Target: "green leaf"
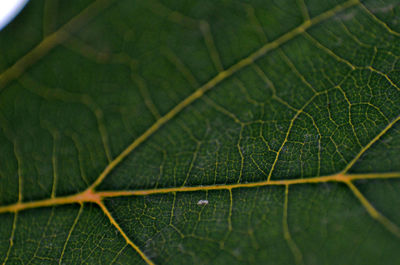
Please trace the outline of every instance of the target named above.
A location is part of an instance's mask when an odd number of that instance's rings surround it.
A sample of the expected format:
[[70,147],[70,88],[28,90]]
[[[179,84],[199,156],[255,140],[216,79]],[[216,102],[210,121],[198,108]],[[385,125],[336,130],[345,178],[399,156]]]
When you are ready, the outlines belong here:
[[30,2],[18,18],[0,33],[0,262],[7,264],[386,264],[400,264],[400,180],[400,6],[397,0],[359,0],[195,1],[148,1],[112,0],[80,1],[36,0]]

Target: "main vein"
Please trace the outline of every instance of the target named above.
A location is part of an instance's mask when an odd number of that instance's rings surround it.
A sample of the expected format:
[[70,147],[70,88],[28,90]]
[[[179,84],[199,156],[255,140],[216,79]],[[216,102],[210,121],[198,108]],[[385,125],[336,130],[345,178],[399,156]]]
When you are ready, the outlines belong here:
[[338,174],[316,177],[266,181],[247,183],[223,184],[187,187],[177,187],[139,190],[125,191],[96,191],[88,190],[74,195],[47,199],[29,202],[19,202],[9,205],[0,207],[0,213],[13,212],[43,207],[51,207],[61,205],[72,204],[93,203],[98,204],[108,198],[128,196],[143,196],[155,194],[162,194],[178,192],[213,191],[211,190],[229,190],[241,188],[249,188],[271,186],[280,186],[306,184],[316,184],[330,182],[347,183],[352,181],[374,179],[387,179],[400,178],[400,172],[395,172],[391,173],[381,173],[359,174]]

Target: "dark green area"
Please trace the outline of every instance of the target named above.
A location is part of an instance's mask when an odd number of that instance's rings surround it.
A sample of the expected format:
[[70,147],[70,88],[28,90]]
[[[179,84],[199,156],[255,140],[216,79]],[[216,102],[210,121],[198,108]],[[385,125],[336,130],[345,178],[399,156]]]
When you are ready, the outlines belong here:
[[[0,91],[0,207],[18,202],[19,176],[23,181],[21,195],[23,203],[82,192],[98,177],[107,165],[160,118],[217,75],[221,67],[226,70],[262,47],[298,27],[306,20],[305,10],[312,19],[346,2],[325,0],[229,1],[204,0],[200,1],[143,1],[117,0],[89,22],[68,33],[70,38],[53,49]],[[294,35],[249,65],[223,80],[199,99],[190,104],[130,153],[105,179],[97,190],[135,190],[261,182],[271,176],[271,180],[314,178],[338,173],[400,114],[400,4],[395,0],[368,0],[347,8],[312,26],[305,33]],[[371,217],[347,186],[337,183],[289,185],[287,219],[291,240],[285,239],[284,224],[285,186],[275,186],[232,189],[232,201],[229,190],[183,192],[105,199],[105,205],[127,235],[155,264],[400,264],[400,239]],[[32,209],[12,214],[0,214],[0,263],[17,264],[136,264],[145,262],[127,243],[96,204],[83,204]],[[0,33],[0,73],[4,72],[22,57],[94,2],[88,1],[39,0],[30,2],[18,17]],[[357,160],[348,173],[400,173],[400,126],[395,124]],[[356,180],[355,185],[374,207],[396,225],[400,225],[399,179]],[[289,240],[295,244],[303,259],[297,259]],[[208,205],[198,205],[198,200],[208,200]],[[58,180],[53,191],[54,175]]]

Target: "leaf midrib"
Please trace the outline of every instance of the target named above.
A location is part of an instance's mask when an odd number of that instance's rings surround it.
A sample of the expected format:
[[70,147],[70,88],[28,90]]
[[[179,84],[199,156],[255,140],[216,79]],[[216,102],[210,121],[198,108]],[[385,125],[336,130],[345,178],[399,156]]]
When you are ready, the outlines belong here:
[[220,184],[199,186],[162,188],[138,190],[114,191],[92,191],[88,190],[83,192],[72,195],[27,202],[17,202],[17,203],[0,207],[0,214],[10,212],[17,212],[25,210],[46,207],[50,207],[62,205],[72,204],[93,203],[97,204],[107,198],[135,196],[144,196],[158,194],[163,194],[181,192],[210,191],[215,190],[230,190],[242,188],[252,188],[270,186],[287,186],[305,184],[318,184],[330,182],[337,183],[346,183],[361,180],[394,179],[400,178],[400,172],[392,172],[388,173],[349,174],[340,174],[342,173],[317,177],[301,178],[263,181],[257,182],[233,184]]

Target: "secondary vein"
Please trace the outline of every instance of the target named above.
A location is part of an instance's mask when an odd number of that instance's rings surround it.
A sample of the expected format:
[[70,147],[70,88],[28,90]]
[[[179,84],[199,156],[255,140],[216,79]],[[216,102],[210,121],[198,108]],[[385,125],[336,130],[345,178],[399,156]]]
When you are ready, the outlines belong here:
[[129,146],[112,161],[108,164],[104,170],[89,188],[92,190],[96,187],[101,184],[108,174],[122,161],[136,148],[145,141],[160,128],[193,102],[200,98],[209,90],[215,87],[215,86],[245,67],[251,65],[256,60],[297,36],[303,33],[309,28],[326,20],[338,13],[359,3],[359,0],[350,0],[342,4],[338,5],[332,9],[325,12],[309,20],[307,20],[300,25],[276,39],[264,45],[256,51],[225,70],[220,72],[213,78],[203,85],[173,108],[166,114],[159,119],[140,136],[133,141]]

